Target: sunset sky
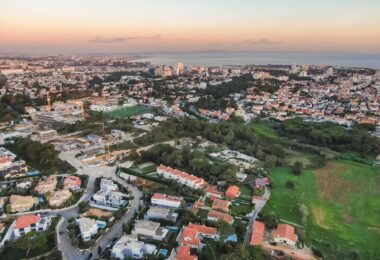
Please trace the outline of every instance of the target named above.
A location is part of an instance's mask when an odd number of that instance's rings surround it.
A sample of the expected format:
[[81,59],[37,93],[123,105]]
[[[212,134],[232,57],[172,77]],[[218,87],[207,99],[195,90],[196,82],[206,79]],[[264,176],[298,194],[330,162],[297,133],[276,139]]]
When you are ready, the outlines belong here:
[[228,0],[101,0],[0,0],[0,53],[20,52],[31,53],[123,52],[188,51],[220,50],[235,51],[325,51],[380,53],[380,0],[372,0]]

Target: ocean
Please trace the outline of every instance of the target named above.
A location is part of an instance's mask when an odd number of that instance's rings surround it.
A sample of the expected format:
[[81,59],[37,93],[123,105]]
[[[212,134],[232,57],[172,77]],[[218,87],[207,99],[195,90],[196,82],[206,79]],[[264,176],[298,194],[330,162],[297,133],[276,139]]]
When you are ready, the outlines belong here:
[[306,64],[331,65],[341,67],[363,67],[367,68],[380,69],[380,54],[337,53],[326,53],[290,52],[217,52],[213,51],[209,52],[184,52],[160,53],[142,54],[148,57],[138,60],[141,61],[149,61],[153,64],[158,65],[173,65],[178,62],[182,62],[186,65],[203,66],[239,65],[243,65],[254,64],[258,65],[275,64],[287,64],[287,65],[295,63],[299,65]]

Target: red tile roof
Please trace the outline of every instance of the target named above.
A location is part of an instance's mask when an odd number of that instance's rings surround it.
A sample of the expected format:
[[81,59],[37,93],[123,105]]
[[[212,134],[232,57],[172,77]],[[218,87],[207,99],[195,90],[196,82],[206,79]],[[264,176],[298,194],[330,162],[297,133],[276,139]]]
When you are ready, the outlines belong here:
[[217,190],[216,186],[211,186],[206,189],[206,193],[209,193],[211,195],[215,195],[213,196],[219,197],[223,195],[223,193]]
[[253,227],[250,243],[250,245],[260,245],[262,242],[264,236],[265,230],[265,224],[261,222],[257,221],[255,221]]
[[286,238],[294,242],[298,241],[297,240],[297,236],[295,233],[295,228],[287,224],[278,224],[277,228],[273,235],[274,238]]
[[229,209],[230,202],[226,200],[222,200],[217,198],[213,201],[212,205],[212,209],[221,210],[225,212],[228,212],[228,207]]
[[238,197],[240,192],[240,188],[239,187],[235,185],[230,185],[232,186],[229,186],[225,193],[225,195],[229,197],[234,198]]
[[64,180],[64,186],[65,188],[76,187],[80,187],[81,185],[81,179],[79,177],[70,175],[71,176],[67,176]]
[[22,215],[24,216],[19,216],[16,220],[15,228],[17,229],[24,228],[28,227],[39,222],[41,218],[40,215]]
[[216,235],[217,231],[217,229],[213,227],[209,227],[204,225],[199,225],[190,223],[189,225],[188,223],[188,228],[195,229],[197,230],[197,232],[202,234],[209,235]]
[[174,169],[170,167],[165,166],[161,164],[161,165],[156,168],[158,169],[168,173],[172,175],[174,175],[192,182],[193,183],[200,186],[207,186],[208,184],[209,183],[205,182],[203,178],[200,178],[196,176],[188,174],[188,173],[181,171],[177,169]]
[[182,245],[186,245],[194,247],[199,247],[199,246],[201,242],[197,235],[198,233],[196,229],[187,227],[183,230],[181,237]]
[[176,260],[197,260],[197,256],[191,255],[190,248],[189,246],[179,246],[178,249],[178,251],[176,255]]
[[210,210],[208,213],[208,217],[212,218],[221,219],[226,222],[232,224],[234,220],[232,216],[228,214],[221,212],[213,210]]
[[171,196],[165,195],[167,194],[155,193],[152,197],[152,199],[161,199],[171,201],[177,202],[181,202],[183,200],[179,197]]

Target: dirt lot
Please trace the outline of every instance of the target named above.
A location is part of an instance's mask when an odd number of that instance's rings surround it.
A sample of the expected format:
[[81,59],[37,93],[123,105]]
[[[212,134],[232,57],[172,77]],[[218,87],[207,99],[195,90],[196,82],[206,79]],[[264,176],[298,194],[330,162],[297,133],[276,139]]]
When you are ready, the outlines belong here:
[[110,212],[95,208],[91,208],[84,214],[87,216],[91,216],[100,218],[103,217],[111,217],[112,215],[112,213]]

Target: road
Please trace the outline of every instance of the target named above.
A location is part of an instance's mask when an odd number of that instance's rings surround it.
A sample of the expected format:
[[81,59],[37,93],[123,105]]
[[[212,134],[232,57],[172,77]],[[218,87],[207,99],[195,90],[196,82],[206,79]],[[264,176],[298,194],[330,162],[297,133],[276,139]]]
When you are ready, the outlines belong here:
[[[98,255],[97,251],[99,244],[103,250],[111,241],[114,237],[118,237],[122,235],[122,227],[123,223],[126,223],[133,218],[134,214],[138,209],[141,202],[142,193],[134,186],[126,182],[115,174],[116,167],[107,166],[89,167],[76,158],[75,157],[76,151],[71,151],[67,152],[63,152],[59,155],[60,159],[66,161],[77,169],[77,173],[83,175],[88,175],[89,177],[88,184],[84,195],[79,201],[87,201],[92,197],[95,192],[95,178],[102,177],[110,178],[119,183],[132,192],[130,194],[133,198],[129,205],[129,209],[120,220],[116,222],[114,226],[98,240],[94,246],[89,250],[95,259]],[[63,218],[57,227],[57,233],[58,249],[63,253],[63,259],[73,260],[71,259],[79,260],[86,259],[88,252],[80,252],[76,247],[72,246],[68,237],[67,227],[68,225],[68,219],[77,217],[78,213],[78,203],[70,208],[52,211],[52,212],[60,214]]]
[[248,244],[249,244],[252,233],[252,230],[253,224],[256,219],[258,215],[262,210],[266,204],[270,196],[270,190],[267,186],[265,189],[264,195],[263,195],[261,200],[256,204],[254,209],[251,215],[248,226],[247,225],[247,230],[245,239],[245,243]]

